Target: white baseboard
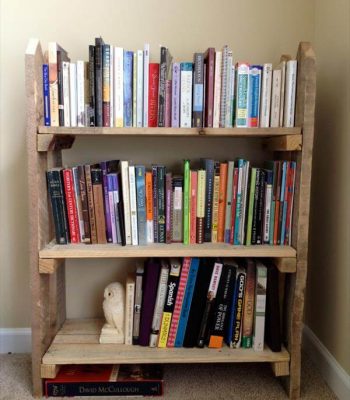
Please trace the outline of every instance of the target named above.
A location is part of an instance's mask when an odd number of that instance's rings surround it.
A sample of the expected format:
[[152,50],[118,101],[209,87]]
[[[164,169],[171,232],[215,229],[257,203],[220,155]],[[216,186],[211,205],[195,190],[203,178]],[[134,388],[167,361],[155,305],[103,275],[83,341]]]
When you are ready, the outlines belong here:
[[0,328],[0,354],[9,353],[31,353],[31,328]]
[[318,369],[328,385],[340,400],[346,400],[350,399],[350,377],[324,345],[308,326],[304,325],[303,336],[303,348]]

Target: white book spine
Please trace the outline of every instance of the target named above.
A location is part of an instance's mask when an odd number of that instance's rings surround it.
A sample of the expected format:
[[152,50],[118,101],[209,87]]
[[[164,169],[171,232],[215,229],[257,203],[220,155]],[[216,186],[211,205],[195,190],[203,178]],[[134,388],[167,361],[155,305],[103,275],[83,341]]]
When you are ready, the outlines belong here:
[[130,205],[129,182],[129,174],[128,161],[121,161],[121,169],[122,185],[123,205],[124,213],[124,217],[125,235],[126,245],[131,245],[132,242],[131,237],[131,226]]
[[154,241],[153,223],[153,220],[147,220],[146,224],[147,234],[147,243],[153,243]]
[[81,127],[85,126],[85,107],[84,86],[85,84],[84,79],[85,81],[84,74],[85,70],[84,61],[77,61],[77,118],[78,126]]
[[125,344],[132,345],[133,333],[133,317],[134,311],[135,289],[135,280],[132,276],[128,276],[126,284],[126,288],[125,311]]
[[135,167],[133,166],[129,166],[129,182],[130,200],[130,204],[131,226],[131,231],[132,245],[138,245],[138,235],[137,214],[136,192]]
[[284,123],[284,127],[294,127],[295,107],[296,89],[297,67],[297,60],[291,60],[287,61],[286,72],[286,90],[285,94]]
[[253,349],[256,351],[263,351],[264,347],[265,318],[266,302],[267,273],[267,269],[261,262],[257,261],[256,282],[255,314],[254,312],[255,319],[254,324]]
[[123,101],[124,103],[123,88],[123,83],[124,79],[123,74],[124,68],[123,63],[123,59],[124,55],[123,48],[115,47],[114,52],[114,127],[123,127],[123,118],[124,108]]
[[72,127],[76,127],[77,125],[77,83],[76,68],[76,64],[74,63],[70,63],[70,75],[69,73],[70,79],[70,126]]
[[235,93],[236,69],[234,64],[232,65],[231,78],[230,99],[230,104],[231,122],[231,126],[234,126],[234,113],[235,107],[234,109],[235,103]]
[[133,101],[132,99],[133,107],[133,121],[132,125],[133,127],[137,127],[137,52],[134,52],[133,55]]
[[63,94],[64,116],[64,126],[69,128],[70,124],[70,91],[69,86],[70,80],[69,73],[70,67],[70,63],[68,62],[63,61],[62,64],[62,72]]
[[143,125],[143,100],[144,102],[143,93],[143,62],[144,64],[143,56],[143,51],[138,49],[137,54],[137,127],[142,127]]
[[110,72],[109,70],[110,84],[109,86],[110,90],[110,127],[114,127],[114,47],[110,45]]
[[232,68],[233,60],[232,51],[228,51],[227,66],[227,80],[226,98],[226,102],[225,123],[225,127],[227,128],[231,128],[232,126],[232,114],[231,101],[232,79],[233,79],[232,72]]
[[281,70],[281,88],[280,107],[280,111],[279,126],[283,126],[284,117],[284,113],[285,93],[285,84],[286,66],[286,62],[284,61],[282,61],[279,66]]
[[272,86],[271,107],[270,127],[278,127],[279,125],[280,106],[281,88],[281,70],[279,69],[275,69],[277,70],[273,70],[272,79]]
[[167,264],[163,264],[161,269],[158,286],[155,305],[154,310],[152,324],[152,330],[151,330],[149,346],[152,347],[156,347],[158,343],[158,339],[161,322],[166,295],[167,289],[167,285],[169,274],[169,267]]
[[250,162],[246,161],[244,169],[243,179],[242,186],[242,206],[241,208],[242,212],[240,218],[241,218],[240,225],[240,244],[244,245],[245,241],[245,231],[246,217],[245,219],[246,211],[247,198],[248,188],[249,174]]
[[214,85],[214,102],[213,121],[213,125],[214,129],[219,127],[220,117],[220,107],[221,85],[221,71],[222,57],[222,53],[221,51],[217,51],[215,55],[215,64]]
[[112,241],[113,243],[117,243],[116,221],[115,218],[115,211],[114,196],[113,191],[108,191],[108,201],[110,214],[112,233]]
[[144,67],[143,76],[143,125],[144,127],[148,127],[148,103],[149,81],[149,69],[150,49],[150,45],[145,43],[144,48],[144,60],[143,69]]
[[263,68],[262,85],[261,99],[260,122],[260,127],[269,127],[270,118],[271,100],[272,78],[272,64],[268,63],[264,64]]
[[228,71],[228,61],[229,51],[227,46],[224,46],[222,52],[221,76],[221,80],[220,111],[220,115],[219,126],[223,128],[224,127],[225,127],[226,105],[227,101],[227,85],[228,75],[227,77]]
[[192,119],[192,71],[181,71],[181,78],[180,101],[180,127],[191,127]]
[[271,211],[272,190],[272,185],[267,183],[265,191],[265,203],[264,220],[264,224],[263,233],[264,231],[263,242],[265,243],[269,243],[270,231]]

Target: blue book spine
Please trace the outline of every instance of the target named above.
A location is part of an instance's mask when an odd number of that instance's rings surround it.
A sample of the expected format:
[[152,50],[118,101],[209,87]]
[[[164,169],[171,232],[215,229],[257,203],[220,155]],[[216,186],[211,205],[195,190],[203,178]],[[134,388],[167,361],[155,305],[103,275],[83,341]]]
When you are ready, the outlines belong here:
[[124,107],[124,127],[132,127],[132,122],[133,110],[132,108],[133,104],[132,92],[133,92],[132,88],[133,72],[133,51],[124,51],[124,63],[123,76],[124,80],[123,85]]
[[240,245],[240,226],[242,202],[242,192],[243,176],[244,160],[239,158],[238,163],[239,174],[238,179],[238,186],[236,204],[235,224],[234,235],[234,245]]
[[192,301],[195,284],[199,267],[199,258],[192,258],[185,291],[181,312],[179,320],[177,332],[175,342],[175,347],[182,347],[186,330],[189,315]]
[[137,211],[138,233],[139,245],[146,245],[147,243],[146,217],[145,190],[145,166],[135,166],[136,184]]
[[48,64],[43,64],[42,68],[43,78],[43,89],[44,109],[44,122],[45,126],[50,126],[51,124],[50,111],[50,104],[49,83],[49,68]]
[[107,174],[107,162],[101,162],[100,165],[102,172],[103,180],[102,185],[103,183],[104,204],[105,212],[106,234],[107,238],[107,242],[111,243],[113,242],[112,229],[110,212],[109,207],[108,185]]
[[261,124],[259,123],[260,105],[260,100],[261,82],[262,66],[256,65],[252,65],[249,69],[249,93],[248,97],[249,101],[248,106],[248,127],[257,127]]

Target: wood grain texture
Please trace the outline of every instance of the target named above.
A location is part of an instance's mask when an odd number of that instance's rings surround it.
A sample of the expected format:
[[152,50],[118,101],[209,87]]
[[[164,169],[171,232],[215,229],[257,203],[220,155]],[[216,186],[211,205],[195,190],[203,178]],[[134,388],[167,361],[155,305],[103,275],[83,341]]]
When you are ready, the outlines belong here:
[[39,261],[39,273],[42,274],[51,274],[55,273],[57,268],[58,268],[62,265],[64,260],[52,259],[48,259],[40,258]]
[[273,362],[275,363],[271,363],[272,370],[275,377],[288,376],[289,374],[289,362]]
[[268,137],[264,143],[268,150],[273,151],[301,151],[302,147],[302,135],[288,135],[284,136],[278,136],[269,138]]
[[57,365],[41,364],[41,378],[50,379],[51,379],[55,378],[60,369],[60,367],[61,366]]
[[277,268],[281,273],[295,273],[296,271],[296,258],[277,258],[273,259],[273,262]]
[[71,148],[75,140],[75,137],[71,135],[62,135],[46,134],[37,135],[37,152],[43,152],[59,150],[67,149]]

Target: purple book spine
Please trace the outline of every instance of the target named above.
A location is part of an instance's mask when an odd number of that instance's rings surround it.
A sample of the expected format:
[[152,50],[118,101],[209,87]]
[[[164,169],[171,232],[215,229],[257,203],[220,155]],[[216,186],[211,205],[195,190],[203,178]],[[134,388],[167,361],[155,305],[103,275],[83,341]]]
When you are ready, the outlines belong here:
[[139,338],[139,344],[143,346],[148,346],[151,332],[154,309],[156,299],[156,295],[160,270],[160,264],[154,259],[150,259],[146,264],[144,280],[143,281],[142,311],[141,316]]
[[107,180],[107,162],[101,162],[100,165],[102,171],[103,177],[103,182],[104,204],[105,218],[106,226],[106,230],[107,242],[111,243],[113,242],[112,229],[111,219],[109,207],[108,183]]
[[158,183],[158,177],[157,166],[153,164],[152,169],[152,180],[153,188],[152,186],[153,206],[153,227],[154,239],[154,243],[158,243],[159,240],[158,235],[158,186],[157,181]]
[[165,127],[171,127],[171,123],[172,99],[172,94],[171,96],[172,90],[172,80],[166,80],[165,102]]
[[107,174],[107,185],[108,189],[109,207],[112,235],[113,243],[117,243],[117,236],[116,223],[115,214],[114,199],[114,195],[113,190],[114,192],[113,174]]
[[172,197],[172,174],[167,172],[166,177],[166,243],[171,243],[171,236],[172,230],[171,219],[172,209],[171,211]]
[[171,115],[171,126],[177,128],[179,127],[180,123],[179,113],[180,91],[180,65],[179,63],[175,63],[173,64],[172,87],[172,93],[171,98],[172,96]]

